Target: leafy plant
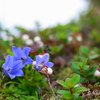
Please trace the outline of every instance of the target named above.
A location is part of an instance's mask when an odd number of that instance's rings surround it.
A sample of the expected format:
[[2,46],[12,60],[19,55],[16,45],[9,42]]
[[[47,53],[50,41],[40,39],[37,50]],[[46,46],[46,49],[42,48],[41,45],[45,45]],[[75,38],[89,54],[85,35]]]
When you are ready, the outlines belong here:
[[91,82],[95,81],[94,73],[96,70],[97,66],[94,65],[92,66],[87,65],[86,62],[82,61],[84,62],[72,62],[72,67],[75,73],[79,74],[81,77],[81,81],[82,83],[87,82]]
[[82,97],[79,95],[83,92],[88,90],[84,87],[82,86],[77,86],[75,85],[79,84],[80,80],[80,76],[76,74],[74,74],[71,78],[67,78],[65,81],[59,80],[56,82],[65,88],[65,90],[58,90],[58,93],[62,95],[64,97],[62,98],[73,100],[77,100],[75,99],[79,100],[77,99],[82,100]]
[[97,59],[99,57],[99,53],[98,49],[95,48],[91,51],[88,47],[84,46],[81,46],[77,55],[75,56],[73,61],[71,62],[73,71],[78,74],[79,74],[81,78],[81,82],[83,83],[88,82],[95,82],[96,80],[95,76],[94,75],[95,72],[98,67],[97,62],[95,59]]

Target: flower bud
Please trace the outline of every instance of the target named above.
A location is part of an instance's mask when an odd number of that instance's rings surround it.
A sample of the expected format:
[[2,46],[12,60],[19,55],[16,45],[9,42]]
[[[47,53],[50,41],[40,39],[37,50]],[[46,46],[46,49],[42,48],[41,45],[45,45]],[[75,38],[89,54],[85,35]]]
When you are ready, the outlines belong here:
[[36,65],[36,61],[32,61],[34,62],[31,64]]
[[98,70],[96,70],[94,74],[94,76],[99,77],[100,77],[100,71]]
[[54,71],[50,68],[49,69],[48,67],[47,72],[50,76],[53,72]]
[[35,69],[36,61],[33,61],[32,66],[33,64],[32,68]]

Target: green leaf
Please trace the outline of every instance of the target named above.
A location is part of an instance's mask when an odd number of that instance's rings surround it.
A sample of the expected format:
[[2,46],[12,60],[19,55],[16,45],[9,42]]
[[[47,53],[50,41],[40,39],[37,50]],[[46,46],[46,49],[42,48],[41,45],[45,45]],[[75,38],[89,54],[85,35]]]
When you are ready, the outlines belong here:
[[88,58],[83,58],[81,64],[80,62],[81,66],[82,66],[86,65],[88,60]]
[[77,95],[74,95],[73,100],[83,100],[81,96]]
[[80,81],[80,83],[84,83],[89,81],[85,79],[87,78],[81,76]]
[[80,49],[80,53],[85,54],[83,55],[88,55],[90,51],[88,47],[84,46],[81,46]]
[[57,83],[64,87],[64,88],[69,89],[69,87],[67,83],[61,80],[58,80]]
[[73,62],[72,65],[73,69],[78,69],[76,70],[81,69],[79,67],[79,63],[77,62]]
[[76,74],[74,74],[71,78],[67,78],[65,81],[66,83],[67,89],[72,88],[77,84],[78,84],[80,80],[80,76]]
[[91,76],[89,75],[94,75],[94,73],[96,70],[96,66],[92,67],[88,70],[88,75]]
[[89,65],[84,65],[83,68],[84,70],[88,70],[89,69]]
[[80,74],[80,70],[79,63],[77,62],[72,62],[72,69],[78,74]]
[[71,83],[71,78],[67,78],[65,81],[67,86],[68,86],[68,90],[69,89],[73,87],[72,81]]
[[73,89],[74,93],[80,94],[81,93],[88,90],[87,89],[87,88],[80,86],[82,87],[76,87]]
[[67,99],[71,99],[73,96],[69,91],[65,90],[59,90],[58,93],[62,95],[63,95],[63,97]]
[[72,87],[73,87],[80,82],[80,75],[76,74],[74,74],[71,79],[70,81],[72,85]]

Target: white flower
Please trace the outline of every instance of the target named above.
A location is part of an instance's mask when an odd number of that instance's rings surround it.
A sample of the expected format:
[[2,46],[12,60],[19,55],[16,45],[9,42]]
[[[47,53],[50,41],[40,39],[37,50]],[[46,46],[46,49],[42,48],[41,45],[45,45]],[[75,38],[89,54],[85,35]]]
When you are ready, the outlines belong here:
[[40,47],[43,47],[44,45],[42,41],[39,41],[38,44]]
[[80,35],[76,37],[77,41],[81,42],[82,40],[82,35],[81,37]]
[[42,39],[38,36],[35,36],[34,39],[35,42],[40,42],[41,40]]
[[13,37],[11,36],[9,36],[8,39],[9,41],[13,41]]
[[25,41],[26,45],[32,45],[33,43],[34,42],[30,39],[29,39]]
[[29,38],[30,37],[26,34],[25,33],[22,37],[22,40],[27,41]]
[[34,41],[40,46],[38,47],[43,47],[44,45],[40,37],[39,36],[35,36],[34,39]]
[[70,37],[69,35],[68,40],[70,43],[73,39],[73,37],[71,36]]
[[98,70],[96,70],[94,74],[94,76],[99,77],[100,77],[100,71]]

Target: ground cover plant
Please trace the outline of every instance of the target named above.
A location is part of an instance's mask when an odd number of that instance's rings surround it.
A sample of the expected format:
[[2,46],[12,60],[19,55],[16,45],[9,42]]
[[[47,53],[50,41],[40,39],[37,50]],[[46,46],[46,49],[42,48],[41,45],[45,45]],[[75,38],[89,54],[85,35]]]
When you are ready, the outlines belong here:
[[[43,39],[38,36],[34,36],[35,43],[32,44],[34,45],[29,45],[25,44],[22,39],[22,44],[18,44],[18,46],[14,46],[13,44],[9,43],[11,41],[7,40],[2,40],[3,45],[1,45],[1,51],[3,52],[0,56],[1,56],[0,65],[0,99],[3,100],[34,100],[87,100],[95,99],[99,100],[100,98],[100,69],[99,65],[100,57],[100,50],[98,46],[92,45],[93,41],[89,45],[83,40],[82,33],[76,33],[72,32],[74,33],[70,33],[60,41],[60,39],[57,40],[56,37],[54,40],[50,39]],[[39,45],[40,42],[46,43],[42,45],[44,46]],[[23,33],[20,35],[26,35],[28,36],[30,34],[23,34]],[[77,39],[77,37],[81,37],[81,39]],[[10,34],[13,38],[15,38],[14,36]],[[17,43],[14,40],[13,43]],[[17,41],[20,37],[19,36],[18,39],[16,38]],[[8,43],[9,45],[6,44]]]

